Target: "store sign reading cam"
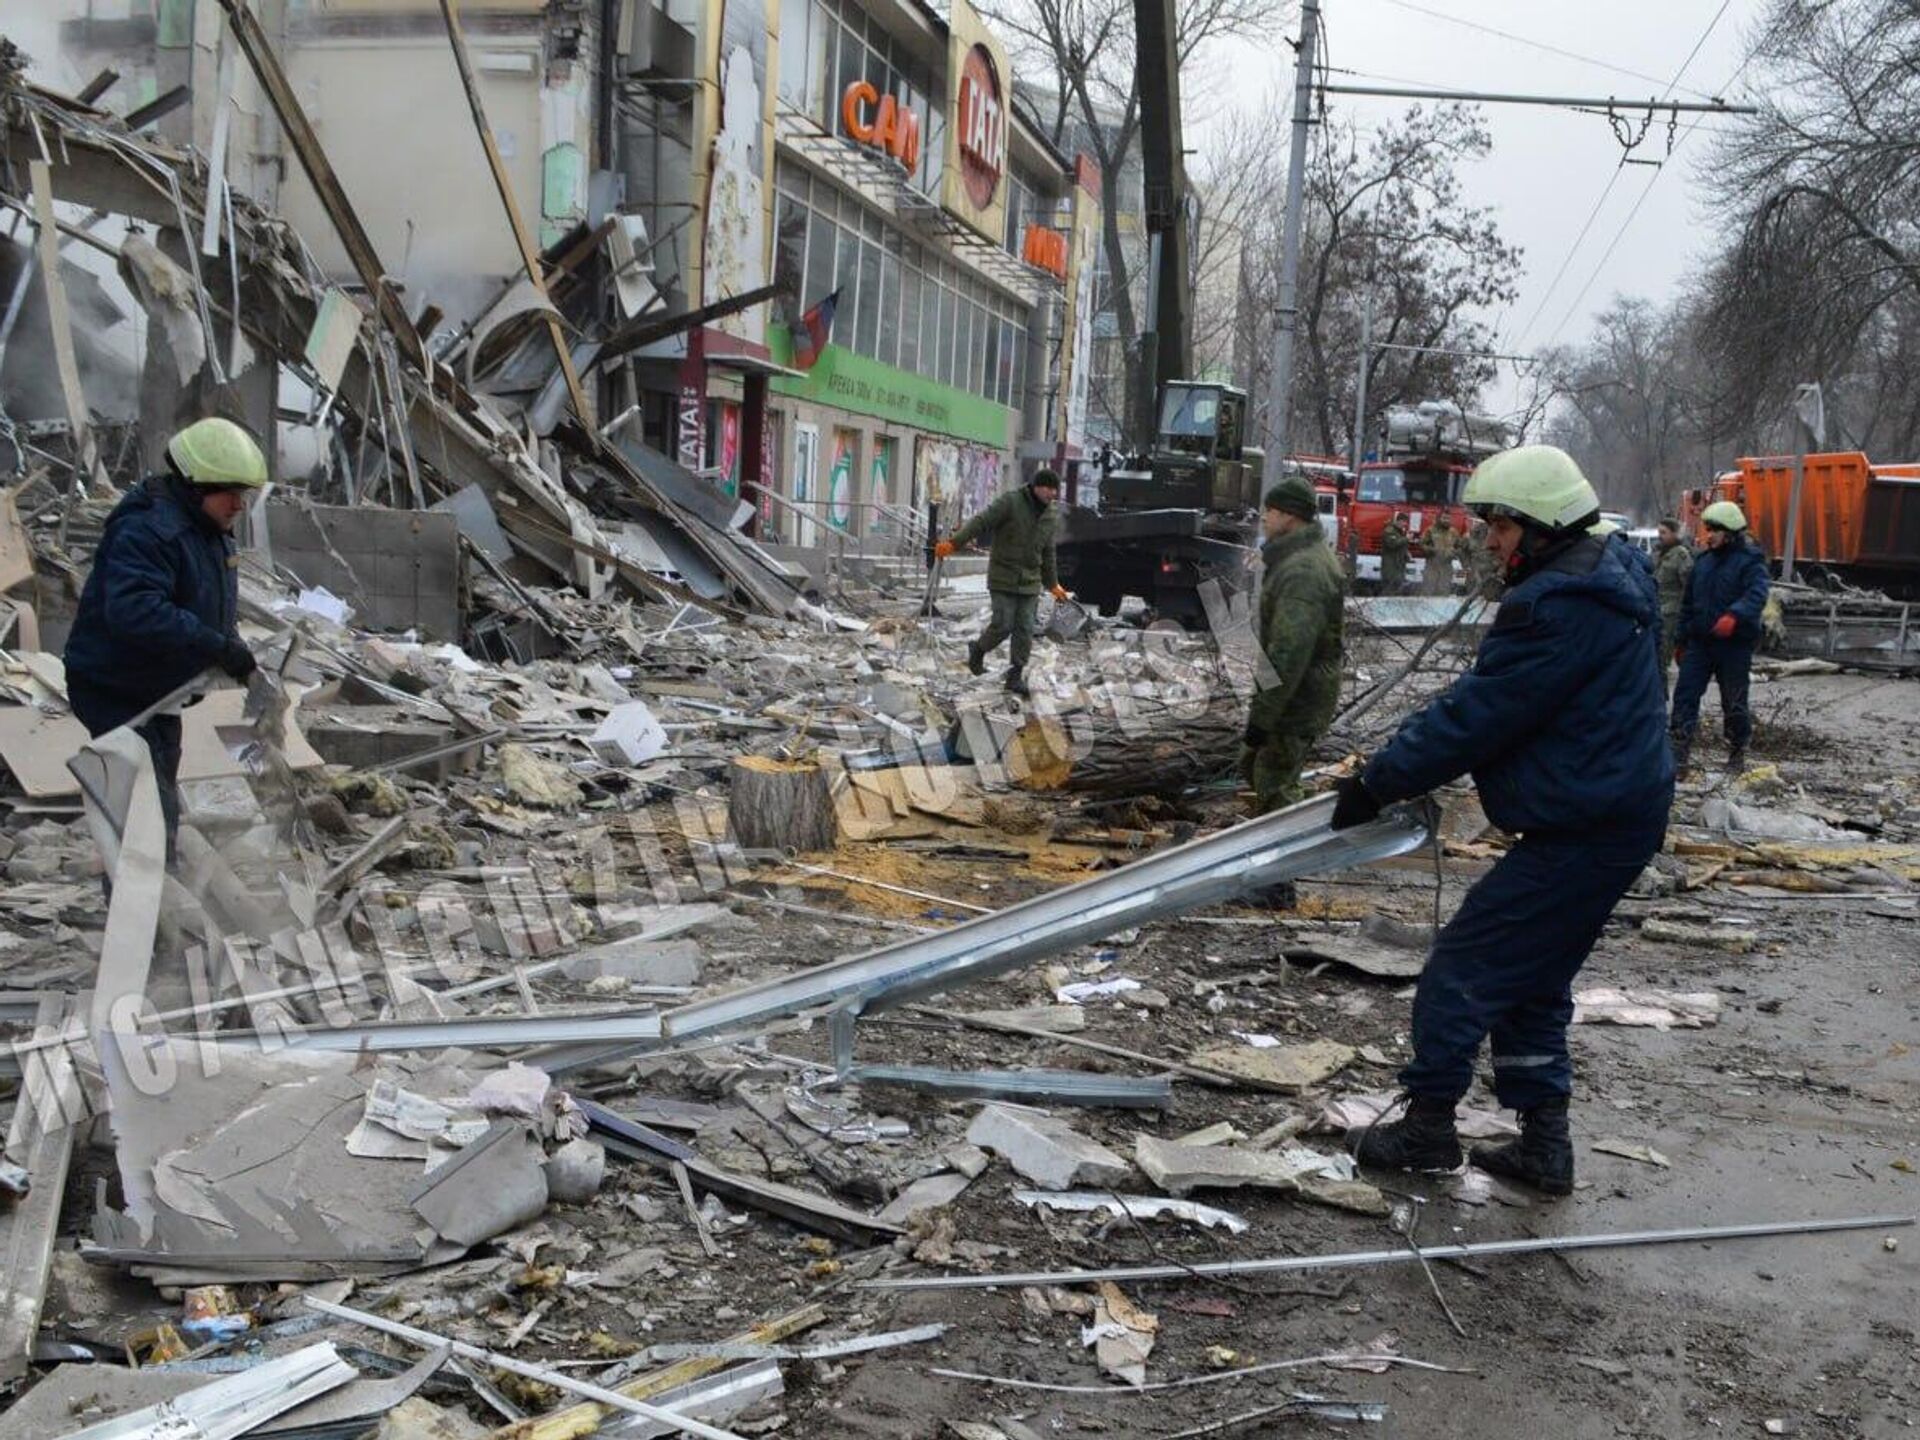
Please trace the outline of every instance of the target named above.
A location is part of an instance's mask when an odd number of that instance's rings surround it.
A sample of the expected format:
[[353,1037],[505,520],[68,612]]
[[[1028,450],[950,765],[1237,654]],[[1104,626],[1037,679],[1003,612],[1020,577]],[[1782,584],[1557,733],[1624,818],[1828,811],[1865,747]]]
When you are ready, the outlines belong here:
[[871,83],[860,79],[848,85],[843,93],[841,117],[845,133],[856,142],[874,147],[898,161],[910,176],[918,169],[920,136],[918,118],[913,110],[899,105],[892,94],[881,96]]

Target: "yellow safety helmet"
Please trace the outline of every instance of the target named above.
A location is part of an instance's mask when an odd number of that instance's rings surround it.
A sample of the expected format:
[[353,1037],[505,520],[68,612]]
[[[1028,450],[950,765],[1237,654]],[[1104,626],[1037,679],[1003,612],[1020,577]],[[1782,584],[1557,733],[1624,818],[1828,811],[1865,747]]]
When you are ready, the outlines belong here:
[[219,417],[208,417],[190,424],[172,436],[167,445],[167,456],[177,472],[190,483],[208,487],[264,488],[268,481],[268,468],[260,445],[246,429],[233,421]]
[[1701,522],[1705,526],[1734,533],[1745,532],[1748,528],[1748,520],[1740,506],[1733,502],[1722,500],[1707,506],[1702,513]]
[[1480,464],[1467,481],[1461,503],[1476,514],[1509,516],[1554,531],[1564,531],[1595,520],[1601,507],[1598,496],[1571,456],[1556,446],[1530,445],[1499,452]]

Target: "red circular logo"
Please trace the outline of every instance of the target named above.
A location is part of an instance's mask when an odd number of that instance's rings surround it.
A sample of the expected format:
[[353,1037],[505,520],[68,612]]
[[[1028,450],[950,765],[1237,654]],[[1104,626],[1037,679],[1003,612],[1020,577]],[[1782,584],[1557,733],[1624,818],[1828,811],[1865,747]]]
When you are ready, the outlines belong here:
[[961,73],[957,119],[962,177],[967,195],[976,209],[984,210],[993,205],[1004,169],[1006,145],[1006,112],[999,78],[991,54],[983,44],[974,44],[967,53]]

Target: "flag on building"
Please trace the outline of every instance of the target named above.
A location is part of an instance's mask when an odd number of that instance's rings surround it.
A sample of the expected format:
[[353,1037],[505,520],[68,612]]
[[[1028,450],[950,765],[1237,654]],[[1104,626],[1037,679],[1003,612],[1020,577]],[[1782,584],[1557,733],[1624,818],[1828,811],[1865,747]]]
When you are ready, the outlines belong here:
[[803,370],[811,369],[830,340],[840,291],[836,290],[807,310],[792,328],[793,362],[796,368]]

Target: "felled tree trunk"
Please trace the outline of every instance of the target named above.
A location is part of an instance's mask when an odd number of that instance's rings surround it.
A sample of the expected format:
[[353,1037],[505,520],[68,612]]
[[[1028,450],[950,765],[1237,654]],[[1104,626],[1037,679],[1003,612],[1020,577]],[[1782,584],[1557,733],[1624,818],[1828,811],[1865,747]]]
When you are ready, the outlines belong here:
[[1245,704],[1228,694],[1199,711],[1137,707],[1124,719],[1111,713],[1080,712],[1066,717],[1029,719],[1009,745],[1006,766],[1010,778],[1027,788],[1060,790],[1105,797],[1172,795],[1231,774],[1238,763],[1245,722]]
[[827,771],[810,761],[788,761],[762,756],[746,756],[733,759],[730,771],[729,822],[736,840],[743,848],[806,852],[832,849],[836,839],[835,811]]

